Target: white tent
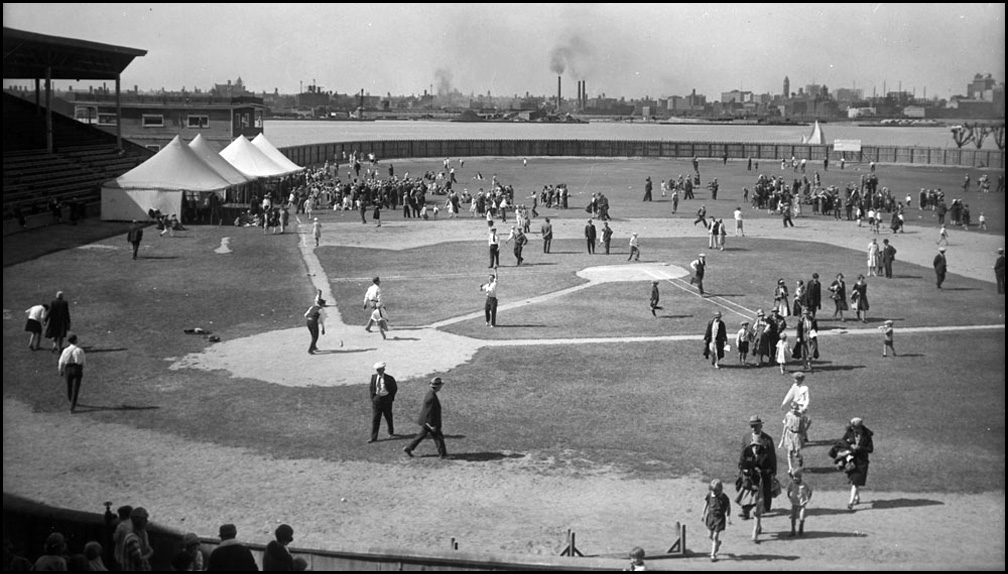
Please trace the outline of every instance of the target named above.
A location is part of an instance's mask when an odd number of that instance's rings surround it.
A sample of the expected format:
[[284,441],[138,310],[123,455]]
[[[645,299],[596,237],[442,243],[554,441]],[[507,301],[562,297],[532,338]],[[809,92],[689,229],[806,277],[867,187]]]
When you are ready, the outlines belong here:
[[197,134],[197,136],[189,143],[189,147],[206,163],[225,179],[234,185],[241,185],[255,180],[256,178],[246,175],[237,169],[221,156],[201,134]]
[[241,172],[254,177],[278,177],[298,171],[302,168],[292,169],[279,166],[258,148],[250,143],[244,136],[239,136],[219,154]]
[[815,120],[814,128],[811,134],[807,136],[802,136],[802,144],[824,145],[826,141],[818,120]]
[[181,220],[183,200],[186,192],[213,192],[223,199],[226,189],[234,185],[213,169],[177,136],[173,140],[152,157],[132,170],[102,185],[101,220],[121,221],[148,219],[148,210],[155,209],[166,215],[177,214]]
[[252,140],[252,144],[255,146],[280,167],[297,171],[305,169],[291,161],[270,142],[268,140],[262,132]]

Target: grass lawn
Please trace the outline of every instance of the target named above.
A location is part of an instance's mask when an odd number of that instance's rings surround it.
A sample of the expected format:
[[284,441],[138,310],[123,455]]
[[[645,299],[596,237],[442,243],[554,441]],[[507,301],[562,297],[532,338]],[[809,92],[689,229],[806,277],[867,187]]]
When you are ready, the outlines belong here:
[[[137,262],[130,260],[123,228],[108,226],[107,239],[84,247],[49,252],[59,229],[5,237],[4,300],[4,393],[44,413],[66,410],[65,389],[51,352],[28,352],[23,310],[64,290],[70,302],[75,329],[89,353],[79,416],[157,430],[202,442],[239,446],[280,458],[393,461],[401,457],[402,436],[392,448],[364,448],[371,420],[365,379],[355,386],[291,388],[194,369],[168,370],[172,360],[211,344],[182,330],[199,326],[229,340],[303,325],[304,304],[313,293],[294,235],[266,236],[252,229],[198,226],[169,240],[149,231]],[[652,320],[647,308],[648,282],[606,283],[499,314],[500,329],[485,329],[481,318],[452,323],[444,330],[479,339],[542,339],[542,345],[487,347],[447,374],[443,398],[449,451],[472,461],[522,454],[585,470],[616,467],[639,476],[699,475],[732,480],[748,416],[761,413],[775,439],[780,435],[781,401],[791,381],[773,368],[711,368],[702,358],[699,340],[551,345],[558,338],[700,335],[716,306],[663,282],[661,318]],[[900,328],[1003,323],[1004,303],[990,284],[956,276],[954,292],[933,289],[931,269],[902,264],[893,280],[870,278],[871,321],[868,325],[830,322],[831,308],[823,309],[823,356],[810,378],[814,440],[837,438],[850,416],[861,416],[876,433],[869,487],[882,490],[975,492],[1004,488],[1004,330],[901,333]],[[486,278],[486,247],[483,241],[422,246],[400,251],[357,247],[324,247],[318,250],[345,323],[365,323],[362,296],[372,274],[397,278],[382,283],[395,327],[421,326],[483,309],[479,285]],[[818,271],[825,286],[841,270],[852,285],[863,264],[863,254],[806,243],[753,239],[722,254],[707,276],[708,290],[748,309],[769,308],[776,279],[784,277],[790,287]],[[671,206],[639,202],[644,178],[651,171],[658,196],[659,166],[668,164],[667,175],[686,171],[687,163],[534,159],[537,181],[568,182],[576,192],[606,191],[617,218],[667,216]],[[575,272],[591,265],[625,265],[626,245],[609,257],[584,255],[581,239],[555,240],[552,259],[544,262],[535,242],[525,249],[530,267],[513,270],[510,249],[502,249],[501,304],[583,284]],[[410,434],[426,386],[423,380],[401,380],[396,410],[398,432]],[[644,260],[686,266],[695,255],[695,239],[644,243]],[[923,178],[952,190],[965,170],[914,170],[882,166],[883,185],[890,169],[918,189]],[[806,455],[820,489],[845,488],[844,475],[831,471],[825,445],[811,447]],[[535,188],[519,161],[467,160],[463,178],[485,163],[505,179]],[[728,198],[752,178],[741,161],[710,168]],[[881,319],[896,320],[896,347],[905,357],[881,359]],[[992,202],[987,225],[1004,233],[1003,195],[972,196],[970,203]],[[326,233],[348,233],[356,221],[328,214]],[[303,357],[273,353],[263,359],[282,362],[295,374]],[[546,211],[550,216],[584,218],[581,208]],[[396,162],[396,173],[419,171],[425,162]],[[841,328],[873,330],[871,335],[832,335]],[[214,252],[226,235],[233,252],[225,257]],[[717,200],[727,219],[736,200]],[[725,313],[730,334],[743,317]]]

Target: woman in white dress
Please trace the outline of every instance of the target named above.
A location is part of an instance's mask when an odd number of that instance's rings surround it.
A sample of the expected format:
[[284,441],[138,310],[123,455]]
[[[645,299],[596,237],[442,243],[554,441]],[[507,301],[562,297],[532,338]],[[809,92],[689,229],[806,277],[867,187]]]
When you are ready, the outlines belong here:
[[877,269],[881,266],[880,253],[880,248],[875,238],[873,238],[868,247],[867,252],[867,258],[868,276],[877,276]]

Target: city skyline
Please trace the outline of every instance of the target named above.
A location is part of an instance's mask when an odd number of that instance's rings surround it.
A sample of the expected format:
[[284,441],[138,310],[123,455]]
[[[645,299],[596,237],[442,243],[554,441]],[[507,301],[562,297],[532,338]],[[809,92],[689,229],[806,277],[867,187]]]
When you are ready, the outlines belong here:
[[[295,93],[314,83],[326,91],[383,95],[459,92],[502,96],[555,94],[558,74],[563,78],[564,98],[576,98],[576,82],[585,79],[589,96],[637,99],[699,93],[715,99],[723,92],[734,90],[778,94],[787,75],[793,91],[810,84],[862,89],[866,95],[899,89],[941,98],[962,94],[975,73],[991,73],[998,82],[1004,82],[1004,4],[844,5],[766,5],[536,4],[244,5],[222,4],[3,4],[5,27],[147,50],[122,73],[122,89],[205,89],[238,77],[254,92]],[[63,82],[82,88],[100,82]]]

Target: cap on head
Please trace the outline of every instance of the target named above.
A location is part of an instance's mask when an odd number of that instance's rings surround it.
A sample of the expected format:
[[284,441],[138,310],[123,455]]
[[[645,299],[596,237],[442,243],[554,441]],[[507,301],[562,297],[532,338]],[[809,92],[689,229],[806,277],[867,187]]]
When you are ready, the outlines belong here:
[[383,361],[379,361],[374,364],[373,368],[376,370],[382,370],[386,368],[386,363]]
[[763,422],[758,415],[752,415],[749,420],[749,425],[752,426],[760,426],[764,423]]
[[197,534],[191,532],[186,534],[183,538],[183,546],[187,547],[196,544],[200,544],[201,540]]
[[855,417],[850,420],[850,425],[853,427],[861,427],[863,424],[863,419],[860,417]]
[[805,378],[805,374],[801,372],[795,372],[793,375],[793,379],[797,381],[803,381]]
[[439,377],[434,377],[430,382],[430,387],[433,388],[440,388],[444,384],[442,379]]
[[703,253],[701,253],[697,255],[699,256],[697,257],[701,258],[705,258],[705,254]]
[[130,518],[149,518],[149,514],[144,507],[136,507],[131,511]]

